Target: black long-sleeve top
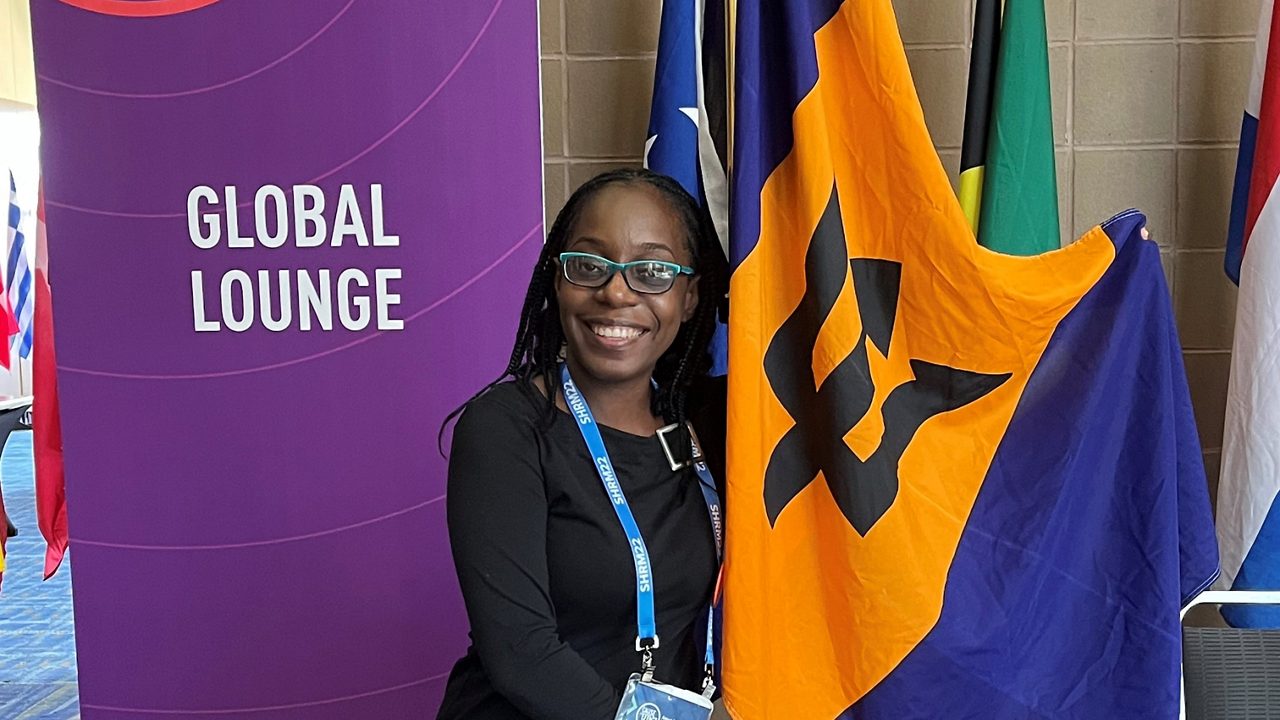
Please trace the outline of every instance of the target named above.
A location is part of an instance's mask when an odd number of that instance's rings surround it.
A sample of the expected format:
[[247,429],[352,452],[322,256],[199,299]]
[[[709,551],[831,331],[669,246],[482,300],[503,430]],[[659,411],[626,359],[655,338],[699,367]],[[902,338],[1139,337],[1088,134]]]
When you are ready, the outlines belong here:
[[[559,410],[548,423],[546,398],[524,381],[502,383],[469,405],[455,428],[449,467],[447,509],[451,546],[471,626],[472,646],[452,671],[438,718],[442,720],[608,720],[614,717],[626,679],[638,669],[635,572],[627,540],[572,416]],[[706,612],[716,573],[715,547],[706,508],[694,470],[672,471],[656,437],[642,437],[601,426],[602,437],[650,554],[660,646],[655,653],[659,679],[691,689],[700,686]]]

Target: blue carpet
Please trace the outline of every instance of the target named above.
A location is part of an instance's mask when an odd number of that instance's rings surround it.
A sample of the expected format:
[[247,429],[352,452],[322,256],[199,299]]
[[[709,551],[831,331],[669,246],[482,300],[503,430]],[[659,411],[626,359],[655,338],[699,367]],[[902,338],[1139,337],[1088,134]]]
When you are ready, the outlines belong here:
[[72,610],[69,554],[57,573],[48,582],[42,581],[45,545],[36,523],[31,431],[14,431],[0,456],[0,483],[7,512],[21,534],[8,540],[5,572],[0,590],[0,718],[7,720],[79,720],[79,713]]

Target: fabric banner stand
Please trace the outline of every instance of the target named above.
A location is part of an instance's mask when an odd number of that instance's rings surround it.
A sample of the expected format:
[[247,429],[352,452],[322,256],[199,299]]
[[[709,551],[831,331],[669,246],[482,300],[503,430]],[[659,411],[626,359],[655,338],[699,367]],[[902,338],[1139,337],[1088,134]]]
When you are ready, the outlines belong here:
[[465,649],[467,624],[449,555],[443,502],[445,463],[435,448],[443,416],[502,369],[542,230],[537,11],[534,1],[401,0],[268,3],[209,0],[33,0],[32,9],[64,438],[81,702],[87,720],[192,716],[323,720],[434,717],[450,667]]

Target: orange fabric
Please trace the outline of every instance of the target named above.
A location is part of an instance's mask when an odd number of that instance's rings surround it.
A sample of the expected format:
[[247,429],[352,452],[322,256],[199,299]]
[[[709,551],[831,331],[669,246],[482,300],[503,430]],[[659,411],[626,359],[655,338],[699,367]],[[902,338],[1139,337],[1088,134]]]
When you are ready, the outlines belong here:
[[[977,246],[930,140],[888,0],[849,0],[815,36],[820,80],[794,113],[795,147],[764,185],[760,242],[734,273],[731,288],[725,662],[725,703],[735,718],[832,719],[885,678],[929,630],[939,617],[950,562],[989,466],[1030,375],[1057,325],[1101,276],[1115,255],[1111,242],[1098,227],[1066,249],[1028,259],[999,255]],[[898,470],[900,488],[891,508],[863,537],[847,523],[821,476],[793,499],[771,526],[762,501],[764,475],[774,448],[795,422],[777,399],[763,368],[764,354],[778,328],[796,309],[805,291],[805,252],[830,197],[834,183],[839,192],[848,256],[901,261],[901,288],[891,348],[868,347],[876,393],[871,409],[844,439],[864,461],[877,446],[884,429],[880,409],[889,391],[912,378],[911,358],[982,373],[1013,374],[986,397],[926,421],[902,456]],[[842,293],[818,336],[811,358],[816,385],[851,352],[862,332],[852,282],[847,275]]]

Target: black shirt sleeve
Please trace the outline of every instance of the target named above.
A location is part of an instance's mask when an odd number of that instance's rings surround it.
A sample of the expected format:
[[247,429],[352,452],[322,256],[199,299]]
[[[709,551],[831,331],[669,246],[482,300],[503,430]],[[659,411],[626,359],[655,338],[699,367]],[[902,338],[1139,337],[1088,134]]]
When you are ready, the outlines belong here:
[[486,395],[471,404],[455,428],[448,474],[447,514],[452,551],[468,615],[475,652],[495,689],[528,717],[550,720],[612,719],[620,701],[613,687],[560,638],[549,588],[546,539],[548,508],[545,483],[541,475],[537,429],[527,416]]

